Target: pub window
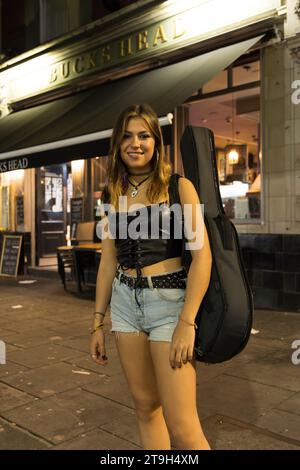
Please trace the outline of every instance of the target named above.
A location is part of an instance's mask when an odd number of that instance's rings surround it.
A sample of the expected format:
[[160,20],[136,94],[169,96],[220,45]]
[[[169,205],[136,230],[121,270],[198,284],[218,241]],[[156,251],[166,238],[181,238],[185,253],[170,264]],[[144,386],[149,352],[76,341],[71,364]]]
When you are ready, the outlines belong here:
[[227,87],[227,70],[225,70],[220,73],[212,79],[205,84],[204,85],[202,89],[202,93],[204,94],[226,89]]
[[233,78],[233,86],[238,86],[243,85],[249,83],[256,82],[260,80],[260,64],[259,60],[254,62],[248,63],[235,67],[233,67],[233,72],[232,70],[233,75],[232,80]]
[[235,222],[251,222],[259,220],[261,216],[260,206],[261,180],[261,155],[260,132],[260,87],[256,87],[206,98],[190,106],[190,112],[189,123],[194,126],[207,127],[213,131],[215,140],[218,174],[219,178],[222,201],[225,212]]
[[214,77],[186,101],[189,107],[189,124],[194,126],[207,127],[213,131],[215,139],[217,165],[222,201],[225,212],[236,223],[260,222],[261,214],[261,165],[262,157],[260,136],[261,132],[260,97],[260,58],[259,51],[254,50],[239,58],[225,70]]

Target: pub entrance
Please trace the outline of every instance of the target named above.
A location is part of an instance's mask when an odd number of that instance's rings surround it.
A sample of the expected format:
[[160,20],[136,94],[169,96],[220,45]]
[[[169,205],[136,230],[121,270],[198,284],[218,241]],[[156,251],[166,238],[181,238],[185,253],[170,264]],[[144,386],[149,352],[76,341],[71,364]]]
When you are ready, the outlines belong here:
[[56,265],[56,249],[58,246],[65,245],[70,233],[70,200],[72,196],[72,180],[71,165],[67,163],[41,167],[36,170],[36,262],[37,266],[47,266]]

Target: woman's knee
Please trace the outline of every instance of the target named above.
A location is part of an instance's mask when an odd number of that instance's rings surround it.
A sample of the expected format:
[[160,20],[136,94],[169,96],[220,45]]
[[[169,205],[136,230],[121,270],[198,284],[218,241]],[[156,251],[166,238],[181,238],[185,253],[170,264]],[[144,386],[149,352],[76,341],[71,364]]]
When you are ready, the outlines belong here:
[[200,424],[199,421],[193,422],[192,418],[190,421],[182,420],[176,422],[168,423],[169,430],[172,437],[172,441],[176,448],[183,449],[190,449],[201,448],[207,444],[207,442]]
[[160,403],[155,400],[153,401],[139,401],[135,400],[135,407],[137,418],[141,421],[149,421],[156,417],[158,413],[162,413],[162,408]]
[[170,433],[172,437],[172,441],[173,441],[176,447],[181,447],[187,445],[187,444],[192,442],[195,438],[193,431],[190,427],[186,426],[182,426],[178,425],[179,426],[174,426],[170,429]]

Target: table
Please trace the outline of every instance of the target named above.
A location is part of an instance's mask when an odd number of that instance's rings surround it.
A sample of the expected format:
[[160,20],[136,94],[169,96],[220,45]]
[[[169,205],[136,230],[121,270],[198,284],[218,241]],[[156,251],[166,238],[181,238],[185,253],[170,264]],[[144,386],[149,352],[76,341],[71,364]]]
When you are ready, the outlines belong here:
[[96,243],[88,242],[70,246],[63,246],[57,247],[58,270],[65,290],[67,290],[66,285],[67,278],[66,273],[66,269],[71,269],[71,279],[74,279],[77,285],[77,290],[82,293],[82,284],[89,286],[96,286],[96,277],[101,257],[101,243]]
[[77,284],[77,288],[79,292],[82,292],[82,284],[85,284],[87,286],[95,286],[98,269],[101,257],[101,243],[83,243],[72,247],[73,261],[74,263],[75,277]]

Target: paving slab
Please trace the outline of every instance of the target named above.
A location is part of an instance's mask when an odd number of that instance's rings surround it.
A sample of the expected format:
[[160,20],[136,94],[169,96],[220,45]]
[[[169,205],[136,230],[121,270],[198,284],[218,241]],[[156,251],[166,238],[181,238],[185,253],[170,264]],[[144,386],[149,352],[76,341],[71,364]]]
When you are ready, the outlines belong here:
[[9,353],[12,351],[20,350],[21,348],[13,344],[11,344],[7,342],[6,343],[6,359],[7,361],[9,357]]
[[252,339],[250,339],[245,349],[238,355],[231,359],[231,360],[216,364],[211,364],[196,362],[197,372],[197,383],[209,380],[218,376],[224,373],[229,373],[232,371],[240,369],[241,365],[245,364],[253,360],[257,360],[265,355],[270,354],[270,349],[260,345],[255,344]]
[[277,408],[277,409],[287,411],[291,413],[296,413],[294,414],[300,415],[300,393],[296,393],[286,400],[283,401]]
[[83,386],[83,389],[92,392],[97,395],[108,398],[115,402],[126,406],[133,409],[134,407],[133,400],[129,391],[127,383],[125,378],[122,373],[121,375],[109,376],[105,376],[99,383],[93,382]]
[[21,374],[25,371],[29,370],[29,368],[24,366],[19,365],[9,361],[8,360],[6,364],[1,364],[0,367],[0,379],[1,381],[1,377],[13,376],[14,375]]
[[265,413],[259,418],[255,420],[256,426],[262,428],[267,429],[279,435],[285,436],[298,441],[300,450],[300,414],[290,413],[282,410],[273,409]]
[[6,421],[0,418],[0,450],[40,450],[49,449],[51,446],[51,444],[46,443],[37,437],[32,435],[25,430],[21,429],[14,424],[6,422]]
[[2,326],[1,319],[1,315],[0,317],[0,326],[1,324],[0,336],[1,340],[4,340],[11,335],[16,333],[16,331],[12,329],[3,328]]
[[137,446],[141,447],[140,434],[139,435],[138,423],[135,412],[134,410],[129,410],[127,415],[122,418],[122,421],[118,418],[106,424],[101,426],[101,429],[107,431],[120,438],[133,443]]
[[[295,335],[291,335],[283,337],[273,338],[272,337],[266,338],[267,337],[257,335],[254,340],[257,345],[267,348],[274,351],[283,350],[291,350],[291,345],[294,340],[295,340]],[[300,333],[296,337],[300,337]]]
[[10,411],[4,412],[1,415],[34,433],[55,444],[59,444],[112,421],[117,418],[121,421],[129,412],[127,408],[107,399],[84,390],[74,389],[46,399],[35,401],[28,405]]
[[6,344],[15,347],[23,349],[30,348],[41,345],[49,343],[55,341],[58,343],[66,339],[62,336],[57,335],[53,332],[39,328],[26,333],[24,332],[11,335],[6,339]]
[[281,440],[280,437],[270,433],[264,433],[259,428],[238,422],[230,419],[225,416],[214,416],[204,420],[202,424],[204,432],[213,450],[296,450],[300,451],[300,446],[297,445],[286,440]]
[[[41,316],[41,312],[36,310],[30,311],[26,310],[26,308],[16,310],[12,310],[6,314],[1,316],[1,322],[7,320],[6,327],[10,329],[10,328],[16,331],[27,331],[33,328],[43,327],[46,328],[55,324],[56,320],[50,319],[48,315]],[[43,309],[42,312],[46,313]]]
[[122,369],[118,355],[116,351],[110,351],[106,350],[107,355],[108,359],[108,363],[104,366],[96,364],[91,358],[89,354],[82,355],[71,360],[66,360],[64,361],[73,365],[81,368],[85,370],[89,370],[99,374],[104,374],[111,377],[115,375],[119,375],[123,373]]
[[[64,346],[78,351],[85,352],[89,353],[90,342],[91,336],[89,331],[88,331],[80,336],[70,339],[66,339],[66,341],[64,341]],[[105,344],[107,352],[111,351],[111,352],[115,350],[115,344],[113,335],[105,328]]]
[[197,400],[198,410],[202,419],[216,414],[225,415],[251,424],[265,412],[277,406],[284,400],[293,395],[293,392],[248,380],[241,378],[223,374],[211,380],[201,383],[197,387]]
[[77,355],[81,355],[81,353],[70,349],[71,348],[65,348],[62,344],[52,343],[47,342],[49,343],[39,346],[20,351],[11,352],[9,356],[11,361],[25,366],[31,368],[38,368],[45,365],[48,365],[63,361],[67,359],[70,359]]
[[72,339],[68,339],[64,342],[64,346],[73,350],[88,353],[89,351],[90,337],[89,333],[82,335]]
[[12,332],[19,333],[21,330],[21,325],[19,322],[19,321],[14,322],[13,323],[11,314],[8,316],[1,315],[0,319],[0,323],[1,331],[3,330],[1,329],[12,330],[14,331]]
[[93,312],[93,307],[91,304],[89,312],[82,313],[84,312],[80,311],[75,312],[73,307],[71,306],[66,306],[61,310],[56,312],[51,315],[51,319],[57,323],[57,324],[66,325],[70,327],[71,329],[73,321],[74,322],[88,321],[92,321],[93,317],[92,318]]
[[56,323],[56,325],[49,327],[49,332],[52,332],[53,336],[55,332],[55,334],[66,337],[74,338],[78,336],[82,336],[83,334],[87,335],[92,324],[92,316],[89,320],[84,320],[73,322],[72,321],[72,325],[68,324]]
[[43,367],[24,372],[21,376],[19,374],[9,377],[5,376],[1,378],[2,381],[16,388],[31,394],[39,398],[42,398],[74,388],[86,385],[90,382],[101,383],[101,377],[93,372],[88,372],[88,376],[85,372],[82,374],[73,372],[73,368],[70,364],[64,363],[59,363],[52,365]]
[[286,350],[282,350],[271,352],[260,357],[259,361],[255,360],[244,364],[240,367],[229,372],[232,375],[276,387],[297,392],[300,391],[300,367],[295,366],[291,361],[291,357],[293,350],[290,349]]
[[114,434],[106,432],[103,428],[97,429],[87,433],[85,433],[76,438],[72,440],[58,445],[52,448],[52,450],[141,450],[141,447],[140,447],[114,435]]
[[254,318],[253,327],[259,331],[259,335],[265,338],[276,338],[287,337],[295,335],[299,337],[300,331],[300,314],[295,312],[283,312],[267,310],[258,310]]
[[36,398],[28,394],[17,389],[0,382],[0,398],[1,396],[0,405],[0,413],[23,405],[34,400]]

